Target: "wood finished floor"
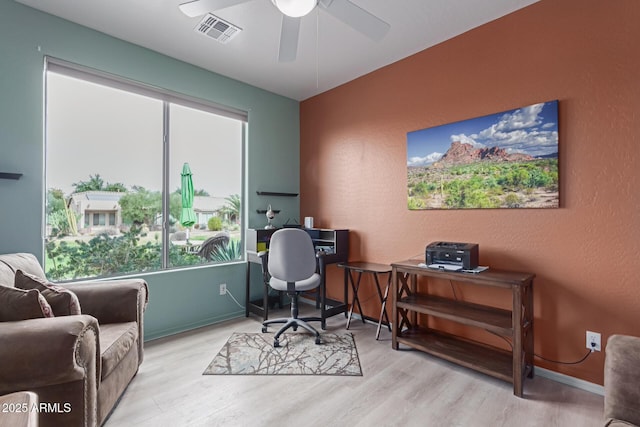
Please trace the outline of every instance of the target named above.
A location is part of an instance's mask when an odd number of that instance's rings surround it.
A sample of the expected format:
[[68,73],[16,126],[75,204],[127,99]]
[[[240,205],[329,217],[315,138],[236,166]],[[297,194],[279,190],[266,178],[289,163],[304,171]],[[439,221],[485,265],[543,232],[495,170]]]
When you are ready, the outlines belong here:
[[[525,398],[516,398],[510,384],[438,359],[414,350],[391,350],[391,333],[383,329],[379,341],[375,341],[375,325],[352,321],[350,329],[354,334],[363,372],[363,377],[306,376],[203,376],[203,371],[233,332],[260,332],[261,325],[257,317],[238,319],[149,342],[145,346],[145,361],[104,427],[137,426],[161,427],[202,426],[437,426],[491,427],[506,426],[557,426],[586,427],[603,425],[603,397],[540,377],[525,380],[524,388]],[[347,322],[341,314],[328,320],[327,331],[343,331]]]

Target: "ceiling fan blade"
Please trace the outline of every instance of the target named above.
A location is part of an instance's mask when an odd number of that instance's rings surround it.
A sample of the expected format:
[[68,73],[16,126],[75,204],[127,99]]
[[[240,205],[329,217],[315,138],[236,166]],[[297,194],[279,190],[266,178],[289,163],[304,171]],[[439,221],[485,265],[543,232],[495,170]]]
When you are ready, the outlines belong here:
[[301,18],[294,18],[284,15],[283,15],[280,39],[279,54],[279,62],[291,62],[296,59]]
[[376,41],[382,40],[389,30],[391,25],[348,0],[320,0],[319,3],[328,13],[368,37]]
[[180,10],[187,16],[192,17],[200,16],[210,12],[247,2],[252,0],[195,0],[186,2],[179,5]]

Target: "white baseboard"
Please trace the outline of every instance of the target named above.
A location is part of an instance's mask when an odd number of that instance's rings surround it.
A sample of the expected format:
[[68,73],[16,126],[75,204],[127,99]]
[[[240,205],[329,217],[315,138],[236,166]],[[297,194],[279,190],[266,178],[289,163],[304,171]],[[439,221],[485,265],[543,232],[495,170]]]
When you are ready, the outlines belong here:
[[604,395],[604,387],[600,385],[563,374],[536,366],[534,369],[534,374],[558,382],[599,395]]

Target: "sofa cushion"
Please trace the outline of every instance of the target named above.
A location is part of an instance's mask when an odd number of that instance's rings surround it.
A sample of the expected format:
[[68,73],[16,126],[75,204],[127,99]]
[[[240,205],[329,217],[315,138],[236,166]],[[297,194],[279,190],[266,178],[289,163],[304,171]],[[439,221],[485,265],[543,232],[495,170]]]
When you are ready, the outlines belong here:
[[33,254],[27,253],[13,253],[0,255],[0,283],[4,284],[7,286],[13,286],[15,273],[19,269],[33,275],[44,278],[45,274],[40,265],[37,259]]
[[116,368],[119,363],[132,348],[137,346],[138,334],[138,326],[137,322],[124,322],[122,323],[100,324],[100,331],[99,341],[101,353],[102,371],[101,379],[105,378]]
[[[640,426],[640,378],[640,337],[617,334],[613,334],[607,340],[604,370],[604,418],[619,423],[625,422],[631,425]],[[617,425],[612,421],[610,425]]]
[[36,318],[53,317],[53,313],[51,308],[44,297],[40,294],[38,290],[28,290],[18,289],[0,284],[0,321],[18,321]]
[[28,290],[33,289],[37,289],[44,297],[50,305],[55,316],[73,315],[77,315],[81,314],[80,305],[76,294],[62,287],[47,281],[47,280],[25,272],[21,270],[17,270],[15,276],[15,280],[14,284],[16,288],[24,289]]

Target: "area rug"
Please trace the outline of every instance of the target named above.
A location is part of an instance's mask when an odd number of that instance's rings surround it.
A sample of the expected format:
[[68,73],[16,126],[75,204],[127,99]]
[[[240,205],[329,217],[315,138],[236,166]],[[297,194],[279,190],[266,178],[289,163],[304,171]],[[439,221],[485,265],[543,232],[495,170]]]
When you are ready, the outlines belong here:
[[234,333],[208,366],[203,375],[324,375],[347,376],[361,376],[362,372],[354,338],[351,333],[321,333],[321,344],[316,346],[314,336],[301,332],[283,334],[280,338],[280,347],[273,348],[273,333]]

